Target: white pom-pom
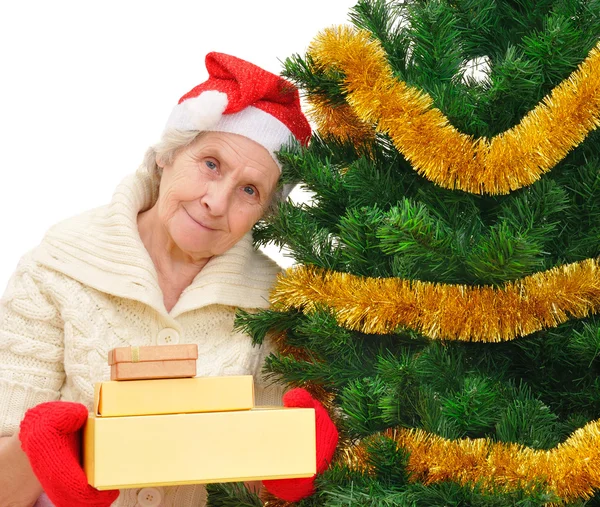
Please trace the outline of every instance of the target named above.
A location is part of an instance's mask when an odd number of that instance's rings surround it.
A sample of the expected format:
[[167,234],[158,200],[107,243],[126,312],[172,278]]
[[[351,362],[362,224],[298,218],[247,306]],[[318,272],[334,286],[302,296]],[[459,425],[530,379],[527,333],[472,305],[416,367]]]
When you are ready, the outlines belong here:
[[214,126],[217,124],[228,104],[228,99],[226,94],[215,90],[210,90],[202,93],[199,96],[185,100],[182,105],[187,108],[190,113],[190,121],[195,130],[201,131]]
[[228,104],[228,99],[226,94],[215,90],[203,91],[198,97],[190,98],[175,106],[167,123],[167,128],[182,130],[194,130],[203,131],[216,126]]

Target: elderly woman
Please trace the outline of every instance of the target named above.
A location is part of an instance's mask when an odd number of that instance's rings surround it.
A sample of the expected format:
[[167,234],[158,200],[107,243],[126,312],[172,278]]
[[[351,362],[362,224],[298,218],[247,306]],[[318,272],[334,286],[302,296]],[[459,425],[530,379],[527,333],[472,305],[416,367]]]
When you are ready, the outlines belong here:
[[[261,366],[270,344],[254,348],[249,337],[232,329],[236,308],[264,309],[279,266],[253,248],[251,229],[281,192],[280,171],[275,152],[291,138],[306,144],[311,130],[300,109],[298,92],[290,83],[245,61],[223,54],[211,53],[205,58],[209,79],[183,96],[174,108],[160,142],[148,151],[142,167],[118,186],[110,203],[52,227],[37,248],[23,257],[9,283],[0,311],[0,506],[33,505],[43,489],[55,506],[146,506],[150,500],[135,489],[100,492],[88,485],[76,455],[77,437],[92,407],[94,383],[109,379],[107,352],[114,347],[187,343],[198,344],[198,376],[254,374],[259,404],[281,404],[283,389],[260,382]],[[338,436],[324,409],[305,392],[296,392],[287,404],[315,406],[317,429],[317,469],[322,471],[330,461]],[[205,488],[199,485],[154,488],[150,504],[176,507],[201,506],[206,502]],[[312,493],[313,478],[265,481],[267,489],[284,499],[295,500]]]

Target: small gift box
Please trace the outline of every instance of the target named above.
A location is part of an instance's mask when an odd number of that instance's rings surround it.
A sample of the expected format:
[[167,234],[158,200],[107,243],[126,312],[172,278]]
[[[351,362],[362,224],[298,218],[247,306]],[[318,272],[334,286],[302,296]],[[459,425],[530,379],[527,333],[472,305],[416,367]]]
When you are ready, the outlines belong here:
[[254,405],[254,390],[253,377],[249,375],[236,376],[179,378],[144,380],[133,380],[126,382],[112,381],[97,383],[95,387],[94,411],[97,416],[105,417],[206,412],[216,412],[251,409]]
[[144,346],[136,347],[119,347],[109,351],[108,362],[111,367],[111,380],[157,379],[166,378],[180,378],[196,376],[196,360],[198,356],[197,344],[180,344],[178,345]]

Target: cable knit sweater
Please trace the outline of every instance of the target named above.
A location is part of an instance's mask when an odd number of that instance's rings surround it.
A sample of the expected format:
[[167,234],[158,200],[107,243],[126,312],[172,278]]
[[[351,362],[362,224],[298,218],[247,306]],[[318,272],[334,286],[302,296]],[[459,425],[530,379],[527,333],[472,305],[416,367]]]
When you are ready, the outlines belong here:
[[[251,374],[255,376],[257,404],[281,404],[282,387],[263,384],[260,373],[264,358],[270,351],[270,343],[254,348],[249,337],[232,329],[236,307],[248,309],[267,308],[269,291],[280,268],[266,256],[254,249],[250,232],[225,254],[212,258],[184,291],[170,313],[166,310],[153,263],[140,238],[137,227],[137,214],[153,206],[157,196],[157,183],[142,168],[118,185],[110,203],[60,223],[49,230],[38,247],[23,257],[10,281],[0,304],[0,437],[15,433],[26,410],[42,402],[60,399],[79,402],[92,409],[94,384],[110,378],[107,354],[113,347],[163,344],[165,334],[177,343],[198,343],[197,375],[205,376]],[[205,489],[201,484],[159,488],[162,507],[205,506]],[[114,506],[137,506],[138,489],[122,490]],[[160,332],[168,327],[173,333]]]

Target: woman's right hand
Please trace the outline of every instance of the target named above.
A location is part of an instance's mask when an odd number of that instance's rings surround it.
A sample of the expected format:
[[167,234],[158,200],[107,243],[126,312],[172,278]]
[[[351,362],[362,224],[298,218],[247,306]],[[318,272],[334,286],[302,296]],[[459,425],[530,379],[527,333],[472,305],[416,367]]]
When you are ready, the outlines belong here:
[[46,494],[56,507],[109,507],[119,496],[119,490],[100,491],[89,485],[85,474],[79,462],[79,452],[80,431],[88,419],[88,410],[83,404],[68,402],[56,401],[43,403],[27,411],[21,424],[19,436],[22,448],[26,454],[33,470]]
[[283,397],[284,407],[291,407],[314,408],[315,412],[316,447],[316,473],[313,477],[263,480],[263,484],[269,492],[280,499],[290,502],[296,502],[315,493],[314,484],[317,475],[322,473],[328,468],[336,448],[338,440],[338,431],[325,409],[320,402],[311,397],[309,392],[302,388],[296,388],[287,392]]

